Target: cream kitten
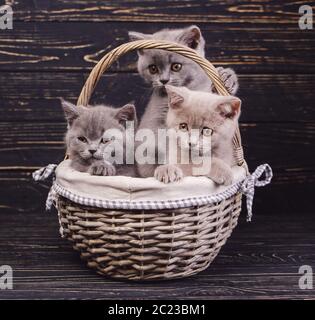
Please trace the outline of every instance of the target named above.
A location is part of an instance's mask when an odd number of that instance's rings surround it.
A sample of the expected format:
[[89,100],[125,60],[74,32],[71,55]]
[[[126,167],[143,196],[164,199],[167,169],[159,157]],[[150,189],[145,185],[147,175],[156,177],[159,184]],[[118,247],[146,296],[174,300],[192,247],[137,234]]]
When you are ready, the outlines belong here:
[[166,183],[180,180],[183,176],[200,175],[206,175],[218,184],[230,185],[233,178],[231,167],[236,164],[233,155],[233,147],[232,140],[238,125],[238,119],[240,115],[241,100],[233,96],[220,96],[216,94],[190,90],[185,87],[176,87],[167,85],[166,89],[168,96],[169,109],[166,118],[166,125],[168,129],[173,129],[174,135],[177,140],[182,142],[177,144],[178,151],[185,149],[200,155],[206,161],[211,155],[211,169],[207,172],[203,174],[194,174],[194,165],[197,169],[199,167],[192,163],[192,159],[189,159],[189,163],[184,164],[179,161],[178,152],[175,158],[175,163],[170,161],[174,149],[168,151],[168,163],[160,166],[156,168],[154,175],[158,180]]

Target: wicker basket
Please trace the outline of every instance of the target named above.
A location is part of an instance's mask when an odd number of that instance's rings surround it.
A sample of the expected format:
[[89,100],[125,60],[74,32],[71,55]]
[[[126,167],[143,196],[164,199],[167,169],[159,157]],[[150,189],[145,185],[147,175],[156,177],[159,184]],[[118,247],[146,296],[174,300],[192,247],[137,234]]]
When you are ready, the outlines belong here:
[[[179,278],[193,275],[207,268],[216,256],[230,235],[237,223],[241,208],[241,202],[243,189],[239,186],[227,197],[220,198],[216,201],[195,205],[189,205],[171,209],[129,209],[86,206],[59,194],[56,204],[63,234],[68,239],[73,242],[73,247],[80,252],[82,258],[87,262],[88,266],[96,269],[98,273],[115,278],[134,280],[155,280]],[[173,43],[162,41],[141,40],[123,44],[105,55],[94,68],[88,78],[83,88],[77,104],[87,106],[91,95],[104,71],[121,56],[129,51],[141,49],[160,49],[180,54],[198,63],[211,79],[220,95],[228,94],[213,65],[189,48]],[[235,157],[239,166],[243,166],[248,174],[246,163],[244,160],[239,131],[238,129],[234,139]],[[251,188],[256,182],[251,180]]]

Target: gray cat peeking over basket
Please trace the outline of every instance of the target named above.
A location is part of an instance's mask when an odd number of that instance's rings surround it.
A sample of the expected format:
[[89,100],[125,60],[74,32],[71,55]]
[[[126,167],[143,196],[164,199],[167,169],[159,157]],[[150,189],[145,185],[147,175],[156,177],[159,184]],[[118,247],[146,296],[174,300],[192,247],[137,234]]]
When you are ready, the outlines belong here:
[[118,164],[113,163],[104,157],[106,147],[111,142],[112,136],[106,137],[106,132],[115,129],[123,134],[115,136],[115,139],[122,137],[117,142],[121,144],[122,148],[116,148],[115,151],[120,150],[123,154],[121,159],[125,159],[127,139],[135,137],[128,137],[128,131],[125,126],[126,122],[133,122],[136,128],[137,122],[136,111],[134,105],[128,104],[118,109],[102,105],[86,107],[82,106],[76,106],[66,100],[61,100],[61,102],[68,125],[68,130],[65,137],[67,152],[71,160],[71,166],[76,170],[82,172],[87,172],[92,175],[111,176],[116,175],[135,176],[135,171],[134,164],[127,164],[123,162]]

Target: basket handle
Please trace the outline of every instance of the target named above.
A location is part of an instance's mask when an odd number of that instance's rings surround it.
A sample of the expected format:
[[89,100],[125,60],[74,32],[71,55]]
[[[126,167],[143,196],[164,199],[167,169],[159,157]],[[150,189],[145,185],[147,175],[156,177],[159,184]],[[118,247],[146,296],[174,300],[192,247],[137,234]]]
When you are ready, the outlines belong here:
[[[206,73],[213,83],[217,91],[221,95],[229,95],[229,94],[219,76],[215,67],[207,60],[199,55],[192,49],[188,47],[174,43],[165,41],[149,40],[137,40],[120,45],[108,53],[95,65],[90,74],[83,87],[77,102],[77,105],[87,106],[94,90],[103,73],[121,56],[133,50],[146,49],[158,49],[176,53],[192,60],[198,64]],[[236,133],[233,139],[233,143],[235,150],[235,158],[239,167],[245,164],[239,128],[238,127]]]

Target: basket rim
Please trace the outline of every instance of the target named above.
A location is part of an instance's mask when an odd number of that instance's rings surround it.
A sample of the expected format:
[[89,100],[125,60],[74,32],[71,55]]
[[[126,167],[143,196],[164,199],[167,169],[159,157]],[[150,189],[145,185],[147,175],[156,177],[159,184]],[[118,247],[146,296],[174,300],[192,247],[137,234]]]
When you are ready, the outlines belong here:
[[60,196],[80,205],[105,209],[130,210],[146,210],[169,209],[176,209],[200,206],[209,205],[223,201],[235,195],[241,191],[241,188],[246,178],[245,178],[227,187],[224,191],[204,196],[197,196],[181,198],[170,200],[107,200],[103,200],[77,194],[62,186],[56,181],[52,187],[54,192]]

